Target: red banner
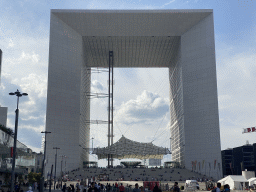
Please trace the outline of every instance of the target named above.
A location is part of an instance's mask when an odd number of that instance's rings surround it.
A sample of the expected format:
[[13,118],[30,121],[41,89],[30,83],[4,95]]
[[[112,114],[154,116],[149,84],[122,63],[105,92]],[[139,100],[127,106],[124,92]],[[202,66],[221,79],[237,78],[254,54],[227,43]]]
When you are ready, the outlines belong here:
[[250,127],[252,128],[243,128],[243,132],[241,133],[245,133],[256,132],[256,128],[254,127]]
[[13,147],[11,147],[11,157],[13,157]]

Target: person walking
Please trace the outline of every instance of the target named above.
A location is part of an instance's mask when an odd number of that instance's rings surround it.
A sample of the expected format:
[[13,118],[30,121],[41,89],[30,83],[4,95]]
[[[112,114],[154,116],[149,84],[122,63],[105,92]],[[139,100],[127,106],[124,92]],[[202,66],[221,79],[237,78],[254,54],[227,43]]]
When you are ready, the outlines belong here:
[[66,192],[66,182],[63,186],[62,191],[65,192]]
[[160,190],[159,188],[157,184],[156,184],[153,190],[153,192],[162,192],[161,188]]
[[26,192],[33,192],[32,189],[31,185],[30,187],[29,185],[29,190]]
[[98,188],[95,186],[95,182],[93,182],[92,181],[91,186],[88,191],[89,192],[98,192]]
[[44,182],[44,187],[46,190],[47,184],[47,182]]
[[178,185],[178,182],[175,182],[173,190],[173,192],[180,192],[180,189]]
[[221,192],[220,187],[221,189],[221,183],[217,183],[217,185],[216,192]]
[[141,192],[141,191],[138,187],[138,183],[135,184],[135,189],[134,187],[133,192]]
[[119,191],[121,192],[124,192],[125,190],[125,189],[122,183],[121,184],[119,187]]

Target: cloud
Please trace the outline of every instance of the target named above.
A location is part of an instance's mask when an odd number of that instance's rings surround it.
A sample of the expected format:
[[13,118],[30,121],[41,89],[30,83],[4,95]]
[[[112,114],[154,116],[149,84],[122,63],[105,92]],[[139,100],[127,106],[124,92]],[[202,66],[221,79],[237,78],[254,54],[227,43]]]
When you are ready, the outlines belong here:
[[169,1],[169,2],[164,4],[163,7],[168,5],[176,1],[174,0],[173,0]]
[[144,90],[141,95],[140,95],[134,100],[130,100],[127,102],[122,104],[117,111],[116,120],[119,123],[128,124],[141,123],[150,124],[152,121],[157,120],[167,113],[169,109],[169,106],[168,99],[164,98],[162,98],[158,95],[154,93]]
[[[39,148],[41,144],[41,131],[44,130],[45,124],[45,117],[46,97],[40,97],[35,90],[32,93],[33,89],[31,88],[26,88],[26,86],[23,88],[19,86],[19,82],[12,81],[18,84],[12,83],[8,75],[4,75],[2,78],[2,83],[1,87],[5,87],[5,89],[0,92],[0,105],[3,107],[8,107],[7,127],[14,129],[15,113],[17,99],[15,96],[11,96],[7,93],[16,91],[18,88],[22,92],[28,91],[28,96],[19,98],[19,108],[20,110],[19,115],[18,136],[18,140],[26,145],[29,145]],[[24,81],[22,81],[20,86],[23,86]]]
[[[12,81],[13,84],[19,84],[23,91],[29,93],[27,94],[35,95],[40,98],[46,98],[47,92],[47,77],[45,74],[41,75],[35,74],[36,73],[32,73],[27,76],[23,77],[20,79],[15,78]],[[32,59],[37,59],[37,57],[31,56],[29,57],[35,57]],[[31,104],[36,104],[32,102]]]
[[36,130],[32,129],[34,128],[28,127],[30,128],[22,128],[22,132],[19,128],[18,135],[18,140],[26,145],[33,150],[33,148],[36,149],[38,149],[38,153],[41,149],[41,143],[43,134],[42,134]]
[[145,4],[139,2],[125,1],[122,0],[117,2],[112,0],[105,2],[97,0],[93,0],[89,3],[87,3],[87,8],[90,9],[152,9],[159,8],[159,6],[153,5],[147,3]]
[[246,140],[254,141],[254,137],[253,134],[242,134],[242,128],[250,127],[255,126],[255,116],[253,112],[256,106],[255,95],[256,89],[255,85],[256,79],[256,57],[254,53],[250,50],[245,50],[247,49],[240,50],[234,47],[220,43],[221,46],[217,49],[217,72],[218,88],[219,110],[220,121],[221,145],[223,150],[229,147],[241,146],[245,144]]
[[15,44],[14,43],[12,39],[9,40],[8,48],[10,48],[14,47]]
[[97,81],[98,80],[93,80],[91,86],[91,88],[92,92],[96,92],[105,90],[106,89],[101,82]]

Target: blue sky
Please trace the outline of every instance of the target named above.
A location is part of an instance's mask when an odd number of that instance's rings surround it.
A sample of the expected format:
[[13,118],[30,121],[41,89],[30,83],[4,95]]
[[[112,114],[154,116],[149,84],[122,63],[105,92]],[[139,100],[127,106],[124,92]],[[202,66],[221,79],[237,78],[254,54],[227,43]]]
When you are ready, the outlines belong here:
[[[254,134],[242,134],[242,128],[256,126],[255,117],[256,67],[255,63],[256,27],[255,22],[256,4],[255,0],[213,0],[180,0],[120,1],[110,0],[106,1],[100,0],[96,1],[76,0],[69,1],[59,0],[22,0],[18,1],[6,0],[0,0],[0,48],[3,52],[0,94],[0,105],[8,108],[8,127],[14,128],[14,114],[16,98],[11,97],[7,94],[18,89],[29,94],[28,98],[21,98],[20,105],[20,115],[18,139],[34,150],[39,151],[41,146],[41,131],[45,129],[45,120],[47,85],[48,61],[49,41],[50,9],[214,9],[214,16],[217,72],[221,142],[222,149],[243,145],[248,139],[250,143],[256,142]],[[165,147],[169,146],[170,133],[168,132],[169,112],[166,108],[168,104],[168,71],[164,69],[155,70],[147,69],[137,71],[132,69],[120,69],[115,72],[116,86],[115,98],[116,118],[116,141],[124,131],[127,137],[144,142],[151,141],[154,135],[160,135],[154,143]],[[104,146],[106,141],[102,139],[106,134],[98,134],[96,130],[105,130],[104,127],[94,127],[91,135],[95,137],[94,146]],[[94,84],[92,85],[94,89],[106,89],[106,77],[94,75],[93,80]],[[105,118],[106,113],[99,116],[98,107],[106,108],[106,101],[95,101],[91,104],[96,108],[91,111],[95,118]],[[154,118],[144,110],[146,106],[151,106],[159,115]],[[130,87],[133,91],[122,90],[123,85]],[[130,110],[135,104],[139,111]],[[137,130],[141,128],[138,134],[134,134],[132,130]],[[122,114],[129,114],[125,119]],[[147,83],[151,81],[151,86]]]

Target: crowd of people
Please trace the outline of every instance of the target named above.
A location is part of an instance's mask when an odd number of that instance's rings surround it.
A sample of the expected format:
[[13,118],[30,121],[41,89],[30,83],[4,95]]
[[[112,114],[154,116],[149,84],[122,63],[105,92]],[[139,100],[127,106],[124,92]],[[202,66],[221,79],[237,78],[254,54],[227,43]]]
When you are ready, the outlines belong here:
[[[146,186],[140,186],[140,188],[137,182],[134,186],[134,187],[126,185],[128,186],[125,187],[122,182],[118,184],[117,182],[114,184],[107,183],[106,185],[102,184],[103,183],[89,182],[87,186],[84,181],[79,183],[79,182],[74,185],[75,184],[70,184],[68,187],[66,183],[61,187],[60,185],[59,187],[62,191],[63,192],[143,192],[150,191],[150,188]],[[159,182],[156,182],[152,192],[160,192],[165,191],[180,192],[180,189],[178,185],[178,182],[174,182],[174,185],[170,188],[169,189],[168,182],[165,187],[159,185]],[[210,192],[230,192],[230,186],[226,184],[222,187],[221,188],[221,183],[217,183],[217,186]],[[40,191],[38,187],[38,185],[36,181],[32,186],[29,186],[27,192]],[[23,191],[17,183],[15,186],[15,192],[23,192]]]
[[[144,188],[142,185],[140,188],[137,182],[134,187],[133,189],[132,186],[128,186],[124,187],[123,183],[117,184],[119,183],[112,184],[108,183],[105,185],[100,183],[92,182],[87,185],[82,185],[78,183],[75,186],[71,184],[68,187],[66,183],[63,185],[62,192],[129,192],[138,192],[151,191],[147,188]],[[178,186],[178,182],[175,182],[175,183],[172,189],[173,192],[180,192],[180,188]],[[153,192],[162,192],[161,186],[160,188],[157,183],[153,189]]]

